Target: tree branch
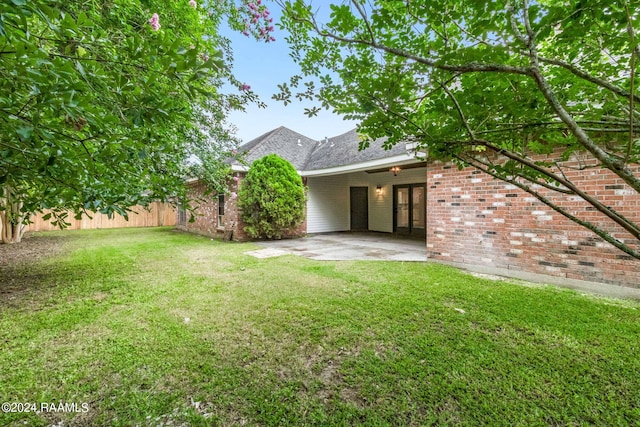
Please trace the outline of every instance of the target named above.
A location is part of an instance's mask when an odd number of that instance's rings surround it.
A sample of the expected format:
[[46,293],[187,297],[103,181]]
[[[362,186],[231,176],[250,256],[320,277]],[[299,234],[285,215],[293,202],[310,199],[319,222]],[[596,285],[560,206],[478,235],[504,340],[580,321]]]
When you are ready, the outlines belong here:
[[[475,132],[477,135],[481,135],[501,133],[532,128],[539,128],[544,127],[556,131],[567,131],[567,126],[561,122],[538,122],[536,123],[528,123],[514,124],[509,127],[484,130]],[[603,127],[599,128],[582,126],[585,131],[601,133],[627,133],[630,129],[627,127]],[[590,121],[575,121],[580,125],[596,122]],[[636,127],[640,127],[640,124],[634,124],[634,131]],[[603,124],[609,124],[613,125],[613,123],[600,123]],[[504,125],[509,125],[508,123],[504,123]],[[625,125],[621,123],[620,125]]]
[[640,227],[633,222],[604,205],[598,200],[581,190],[570,181],[563,178],[555,174],[527,159],[515,153],[493,145],[487,141],[482,141],[474,141],[490,149],[495,152],[518,162],[552,179],[570,190],[621,226],[640,241]]
[[543,203],[570,220],[590,230],[607,242],[631,256],[640,260],[640,251],[635,250],[626,244],[615,238],[609,232],[588,221],[581,219],[570,213],[565,209],[557,205],[527,185],[514,179],[510,179],[502,177],[488,169],[473,163],[473,159],[469,160],[459,156],[455,155],[459,160],[472,166],[500,180],[514,185],[535,197]]
[[640,56],[640,46],[636,45],[635,42],[635,32],[632,25],[632,18],[629,10],[629,6],[627,2],[625,0],[624,6],[627,19],[627,31],[630,37],[631,43],[633,47],[633,52],[634,52],[636,56]]
[[29,154],[35,156],[39,155],[38,154],[32,151],[30,151],[25,148],[23,148],[7,144],[7,143],[0,140],[0,145],[15,151],[20,152],[24,154]]
[[[627,18],[627,29],[633,49],[631,53],[630,76],[630,93],[633,94],[635,91],[635,81],[636,59],[640,48],[635,43],[635,34],[631,22],[631,18],[628,5],[625,2],[625,10]],[[630,127],[629,131],[627,149],[625,154],[624,163],[627,164],[630,156],[633,143],[634,133],[633,120],[634,122],[634,97],[632,96],[629,99],[629,119]]]
[[513,32],[516,37],[520,42],[526,46],[528,46],[527,40],[523,33],[522,33],[518,27],[516,17],[514,13],[514,8],[511,2],[509,1],[506,6],[506,9],[509,15],[510,24]]
[[611,170],[635,190],[640,192],[640,178],[636,177],[631,170],[629,170],[621,159],[611,156],[601,148],[587,135],[585,131],[566,110],[562,105],[535,63],[534,62],[533,73],[533,77],[538,87],[549,104],[556,112],[561,119],[584,148],[591,153],[606,167]]
[[594,76],[567,62],[556,59],[552,59],[538,56],[539,61],[546,64],[555,65],[565,69],[576,76],[596,85],[608,90],[617,95],[624,98],[633,98],[635,102],[640,102],[640,96],[635,95],[603,79]]
[[321,29],[315,21],[292,16],[294,21],[311,25],[316,33],[320,36],[348,44],[354,44],[363,45],[420,63],[440,70],[465,73],[470,72],[498,72],[522,75],[531,76],[532,71],[530,67],[520,67],[501,64],[485,64],[473,62],[472,63],[456,65],[448,64],[442,64],[435,61],[412,54],[408,51],[361,39],[355,39],[341,36]]
[[[521,172],[515,172],[515,175],[535,185],[541,186],[553,191],[569,195],[576,195],[573,191],[554,186],[546,182],[542,181],[535,180]],[[476,157],[471,157],[474,161],[479,163],[490,169],[495,167],[495,164],[491,162],[484,162]]]
[[449,97],[453,103],[460,117],[461,121],[467,132],[471,140],[476,140],[474,133],[469,124],[462,110],[460,105],[455,97],[446,86],[439,82],[438,83]]
[[530,20],[529,15],[529,8],[527,0],[523,0],[522,6],[523,10],[523,20],[528,39],[527,40],[527,45],[532,53],[532,54],[537,55],[536,50],[536,43],[535,39],[536,35],[534,33],[532,29]]
[[[72,189],[78,192],[82,192],[82,188],[74,186],[65,180],[58,179],[52,176],[47,176],[47,178],[56,183],[60,184],[65,187]],[[1,164],[10,166],[16,169],[20,169],[26,171],[27,173],[32,172],[33,168],[32,165],[28,166],[24,166],[19,164],[9,162],[5,160],[0,163]]]
[[351,2],[358,11],[364,22],[366,26],[372,42],[375,43],[376,41],[374,34],[371,27],[368,19],[361,5],[356,0],[352,0]]

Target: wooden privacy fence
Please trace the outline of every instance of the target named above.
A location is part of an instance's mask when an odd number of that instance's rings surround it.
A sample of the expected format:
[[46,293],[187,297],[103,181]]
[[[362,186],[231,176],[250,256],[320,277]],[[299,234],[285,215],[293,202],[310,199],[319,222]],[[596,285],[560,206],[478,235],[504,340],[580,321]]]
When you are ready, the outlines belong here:
[[[79,220],[74,219],[74,214],[70,211],[66,221],[71,224],[67,229],[89,229],[112,228],[138,227],[172,226],[176,225],[176,209],[167,203],[155,202],[149,205],[149,211],[140,206],[133,207],[130,213],[128,221],[120,215],[114,214],[110,220],[106,214],[93,214],[91,219],[85,215]],[[27,231],[46,231],[59,229],[59,227],[52,225],[50,221],[41,219],[48,211],[41,214],[35,215],[31,218],[32,223],[28,225]]]

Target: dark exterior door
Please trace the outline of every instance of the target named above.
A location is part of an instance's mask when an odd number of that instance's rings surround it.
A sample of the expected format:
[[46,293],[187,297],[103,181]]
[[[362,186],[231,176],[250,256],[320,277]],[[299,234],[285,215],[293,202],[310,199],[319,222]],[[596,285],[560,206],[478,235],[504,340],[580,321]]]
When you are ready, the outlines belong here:
[[408,184],[404,185],[398,185],[394,186],[393,201],[393,209],[394,232],[401,234],[419,237],[425,237],[426,211],[426,188],[425,184]]
[[351,230],[358,231],[364,231],[368,230],[368,187],[350,187],[350,222]]

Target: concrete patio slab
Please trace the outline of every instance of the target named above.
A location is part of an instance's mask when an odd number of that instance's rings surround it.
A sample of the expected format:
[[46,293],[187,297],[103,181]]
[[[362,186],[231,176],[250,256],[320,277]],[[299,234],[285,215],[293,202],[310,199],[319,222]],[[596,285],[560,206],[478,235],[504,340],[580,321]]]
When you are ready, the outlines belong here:
[[247,252],[245,254],[253,256],[261,259],[275,257],[290,254],[290,251],[281,249],[271,248],[266,248]]
[[317,260],[376,260],[399,261],[426,261],[426,245],[424,241],[407,239],[394,237],[390,234],[378,233],[335,233],[314,235],[296,239],[290,239],[256,242],[265,249],[246,253],[258,257],[277,256],[287,254],[293,254]]
[[[246,253],[261,258],[291,254],[297,255],[317,260],[373,260],[396,261],[427,261],[426,250],[426,242],[395,237],[390,234],[380,233],[365,233],[346,232],[342,233],[321,234],[308,236],[304,238],[256,242],[264,248]],[[571,288],[585,292],[603,295],[608,297],[640,299],[640,289],[577,280],[573,279],[529,273],[516,270],[509,270],[488,265],[484,266],[448,263],[440,261],[438,263],[447,264],[467,271],[485,278],[495,280],[516,279],[515,283],[529,286],[554,285]]]

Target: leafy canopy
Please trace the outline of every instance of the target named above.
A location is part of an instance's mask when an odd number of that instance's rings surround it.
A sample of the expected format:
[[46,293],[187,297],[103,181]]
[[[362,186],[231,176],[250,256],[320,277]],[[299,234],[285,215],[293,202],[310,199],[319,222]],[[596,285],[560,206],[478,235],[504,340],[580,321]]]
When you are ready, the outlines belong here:
[[[193,172],[201,175],[219,188],[227,177],[223,161],[237,144],[225,121],[227,112],[256,99],[247,86],[237,81],[230,72],[231,56],[227,41],[218,34],[218,27],[227,16],[234,27],[245,26],[242,20],[249,13],[248,2],[220,1],[198,3],[192,0],[114,0],[108,1],[12,0],[0,2],[0,188],[7,197],[0,197],[0,212],[15,212],[14,205],[23,216],[10,221],[23,221],[31,213],[52,207],[60,223],[64,223],[63,209],[126,214],[128,207],[154,200],[169,200],[184,195],[183,177]],[[256,25],[264,25],[264,19],[249,29],[258,37],[262,37]],[[190,170],[187,165],[194,155],[202,160],[190,163],[198,166]],[[232,87],[231,93],[222,93],[221,88],[226,84]]]
[[253,162],[245,178],[242,182],[238,196],[239,206],[242,211],[242,218],[245,223],[245,231],[253,238],[281,238],[288,232],[294,231],[301,223],[304,218],[305,200],[305,192],[303,183],[301,178],[291,163],[275,154],[271,154]]
[[[577,151],[588,153],[595,163],[587,167],[607,169],[623,180],[632,192],[640,193],[640,142],[636,133],[640,119],[637,73],[640,14],[638,1],[595,0],[591,1],[519,0],[476,1],[440,0],[396,1],[386,0],[333,2],[324,10],[304,0],[281,2],[285,11],[282,26],[289,31],[292,56],[299,64],[302,73],[281,86],[275,98],[288,103],[292,97],[316,97],[320,107],[331,108],[348,118],[361,121],[358,130],[364,137],[363,148],[376,138],[387,137],[385,145],[414,141],[429,151],[430,157],[451,160],[461,165],[471,165],[499,179],[510,182],[632,256],[639,258],[640,225],[567,179],[561,162],[534,161],[533,155],[555,153],[564,161]],[[608,224],[590,221],[553,202],[547,191],[577,196],[608,217]],[[631,245],[619,235],[620,230],[632,236]],[[310,108],[309,116],[319,111]]]

